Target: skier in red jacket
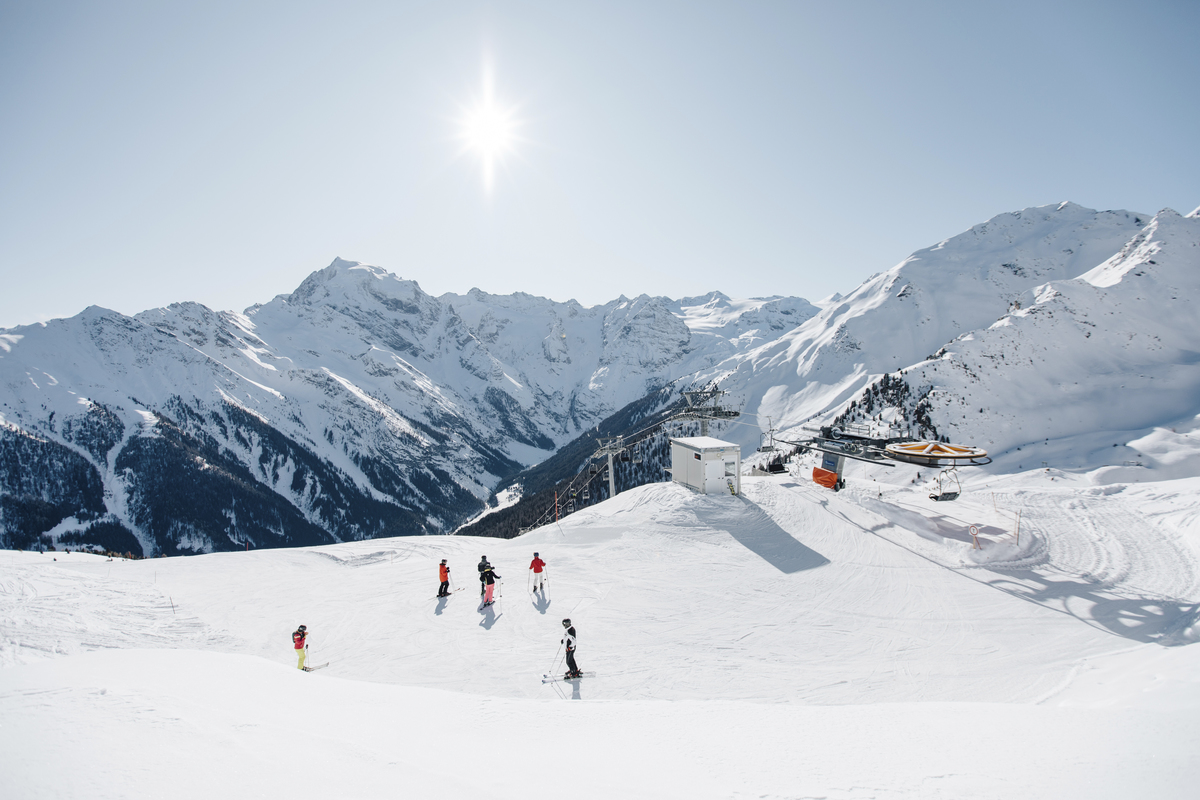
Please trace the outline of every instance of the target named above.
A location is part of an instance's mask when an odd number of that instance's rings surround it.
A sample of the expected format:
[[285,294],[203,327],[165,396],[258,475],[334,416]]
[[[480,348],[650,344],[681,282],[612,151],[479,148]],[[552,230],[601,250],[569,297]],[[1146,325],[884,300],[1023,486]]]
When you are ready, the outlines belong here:
[[439,579],[441,583],[437,597],[444,597],[450,595],[449,586],[449,576],[450,568],[448,567],[446,559],[442,559],[439,569]]
[[294,647],[298,657],[298,668],[304,670],[307,649],[306,639],[307,635],[305,625],[300,625],[296,631],[292,635]]
[[534,593],[540,589],[544,592],[544,579],[545,575],[544,570],[546,563],[540,558],[538,553],[535,551],[534,556],[529,568],[533,574],[533,589]]

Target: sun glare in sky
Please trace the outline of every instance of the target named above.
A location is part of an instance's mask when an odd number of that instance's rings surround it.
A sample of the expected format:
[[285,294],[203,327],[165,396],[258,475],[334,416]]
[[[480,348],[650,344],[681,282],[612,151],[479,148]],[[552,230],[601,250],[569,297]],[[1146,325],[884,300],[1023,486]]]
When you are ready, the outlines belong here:
[[518,140],[519,123],[514,106],[506,106],[498,100],[495,94],[493,77],[490,69],[485,67],[483,74],[482,91],[475,103],[464,110],[460,123],[460,137],[466,148],[480,159],[482,181],[485,192],[491,193],[494,187],[496,167],[503,158],[514,151]]

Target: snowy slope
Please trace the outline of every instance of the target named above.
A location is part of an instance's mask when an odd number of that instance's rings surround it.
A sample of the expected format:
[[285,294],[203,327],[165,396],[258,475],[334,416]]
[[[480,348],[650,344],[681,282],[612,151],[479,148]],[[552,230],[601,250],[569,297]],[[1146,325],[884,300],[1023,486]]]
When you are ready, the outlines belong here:
[[[85,556],[1,553],[0,608],[0,746],[13,757],[0,779],[4,796],[269,796],[300,769],[308,792],[339,796],[527,796],[532,788],[567,787],[577,797],[1190,798],[1200,776],[1192,753],[1200,740],[1197,648],[1195,642],[1200,585],[1200,534],[1192,502],[1197,480],[1158,482],[1154,491],[1101,492],[1087,485],[1010,475],[945,510],[927,501],[921,488],[853,483],[837,496],[795,478],[743,480],[743,497],[702,497],[673,484],[639,488],[519,539],[404,538],[309,548],[130,562]],[[568,614],[580,633],[579,663],[599,676],[573,684],[542,684]],[[472,565],[485,553],[504,577],[503,599],[479,611]],[[331,666],[310,675],[295,671],[288,633],[301,621],[312,631],[311,659]],[[525,592],[525,569],[535,549],[550,563],[546,597]],[[437,560],[448,558],[461,591],[444,601],[435,598]],[[1024,510],[1022,542],[1004,530],[1003,510]],[[1126,516],[1142,516],[1138,548],[1127,547]],[[971,549],[966,522],[986,528],[984,550]],[[1079,557],[1104,553],[1106,572]],[[133,751],[137,767],[115,757]]]

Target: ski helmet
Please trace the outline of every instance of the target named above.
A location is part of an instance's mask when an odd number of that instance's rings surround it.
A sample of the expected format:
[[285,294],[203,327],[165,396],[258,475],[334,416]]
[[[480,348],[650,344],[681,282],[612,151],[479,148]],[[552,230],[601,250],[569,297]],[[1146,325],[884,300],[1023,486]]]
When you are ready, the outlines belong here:
[[442,559],[441,562],[441,564],[446,564],[447,562],[447,560],[446,559]]
[[535,552],[534,555],[535,558],[539,557],[539,553],[537,552]]
[[569,627],[572,625],[571,620],[568,618],[562,620],[562,624],[564,628]]
[[298,628],[298,630],[302,632],[307,630],[305,625],[300,625]]

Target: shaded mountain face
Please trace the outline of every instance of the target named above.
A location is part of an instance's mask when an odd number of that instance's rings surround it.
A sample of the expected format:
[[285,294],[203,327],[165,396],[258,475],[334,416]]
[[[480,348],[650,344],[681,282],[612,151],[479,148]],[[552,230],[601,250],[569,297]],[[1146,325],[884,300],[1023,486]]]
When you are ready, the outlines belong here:
[[615,411],[683,374],[718,363],[756,338],[792,327],[818,311],[797,297],[734,301],[717,294],[684,302],[644,296],[590,308],[520,294],[500,297],[477,292],[430,297],[417,284],[379,269],[339,259],[306,279],[295,291],[241,313],[217,312],[190,302],[128,316],[93,307],[72,318],[0,332],[0,531],[10,546],[84,543],[147,555],[310,544],[394,535],[448,532],[482,508],[497,482],[546,457]]

